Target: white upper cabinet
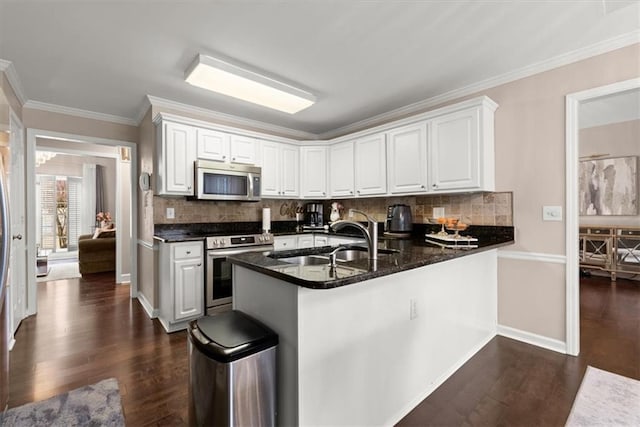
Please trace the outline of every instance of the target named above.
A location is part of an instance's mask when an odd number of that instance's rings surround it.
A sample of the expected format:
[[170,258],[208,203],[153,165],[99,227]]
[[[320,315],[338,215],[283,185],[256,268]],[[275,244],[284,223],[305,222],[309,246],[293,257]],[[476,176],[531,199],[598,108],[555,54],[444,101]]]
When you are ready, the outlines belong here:
[[256,154],[259,143],[257,139],[251,137],[226,133],[210,129],[196,127],[197,141],[197,158],[202,159],[213,160],[234,163],[248,164],[252,165],[256,164]]
[[354,197],[354,145],[353,140],[336,144],[329,146],[329,178],[328,176],[330,190],[329,193],[332,198]]
[[230,135],[230,153],[231,157],[230,161],[234,163],[240,163],[253,165],[256,164],[256,154],[259,144],[257,139],[252,137],[237,135]]
[[462,110],[434,118],[430,121],[431,131],[429,145],[429,165],[431,181],[431,190],[435,192],[444,192],[474,190],[495,191],[493,116],[496,104],[486,101],[483,105]]
[[393,194],[414,193],[426,192],[428,187],[427,160],[427,124],[423,122],[388,131],[387,152],[387,163],[389,178],[388,184],[389,193]]
[[355,145],[355,180],[356,196],[379,195],[387,194],[386,155],[385,134],[375,134],[356,140]]
[[226,133],[204,128],[196,128],[197,142],[197,159],[203,159],[221,161],[228,161],[229,155],[229,146],[230,136]]
[[327,197],[327,148],[323,146],[306,146],[300,148],[301,164],[301,176],[300,181],[301,197],[306,198],[322,199]]
[[194,195],[194,163],[196,156],[196,130],[191,126],[165,121],[160,125],[157,133],[158,143],[158,168],[159,172],[156,176],[156,194],[163,195],[181,195],[190,196]]
[[299,194],[299,148],[296,146],[267,141],[262,141],[262,176],[261,184],[263,197],[297,197]]

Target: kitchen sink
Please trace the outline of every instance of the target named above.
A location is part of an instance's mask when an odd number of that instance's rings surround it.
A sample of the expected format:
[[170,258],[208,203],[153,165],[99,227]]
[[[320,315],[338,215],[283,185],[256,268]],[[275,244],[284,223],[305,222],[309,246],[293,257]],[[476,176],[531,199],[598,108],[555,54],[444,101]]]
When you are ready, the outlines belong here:
[[[290,257],[277,257],[278,260],[287,263],[301,265],[325,265],[330,264],[329,254],[331,251],[320,254],[294,256]],[[336,262],[344,262],[364,260],[368,259],[368,252],[366,248],[358,247],[352,247],[337,252],[336,257]],[[384,258],[400,252],[398,250],[390,249],[378,249],[378,258]]]
[[292,264],[303,265],[329,265],[330,261],[328,256],[318,255],[303,255],[301,256],[286,257],[280,258],[276,258],[280,261]]

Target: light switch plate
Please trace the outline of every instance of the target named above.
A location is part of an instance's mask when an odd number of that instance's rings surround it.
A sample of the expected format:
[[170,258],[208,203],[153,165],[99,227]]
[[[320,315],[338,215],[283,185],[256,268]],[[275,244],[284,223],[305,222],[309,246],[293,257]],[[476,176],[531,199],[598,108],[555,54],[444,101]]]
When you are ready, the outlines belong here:
[[562,207],[560,206],[543,206],[543,220],[546,221],[562,221]]
[[169,219],[174,219],[175,217],[175,213],[174,208],[166,208],[166,218]]

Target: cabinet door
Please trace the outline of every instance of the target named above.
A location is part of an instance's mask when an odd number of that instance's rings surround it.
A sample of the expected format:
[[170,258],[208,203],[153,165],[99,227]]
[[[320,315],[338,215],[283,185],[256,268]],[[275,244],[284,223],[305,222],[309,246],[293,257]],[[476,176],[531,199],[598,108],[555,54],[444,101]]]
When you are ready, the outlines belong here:
[[327,165],[327,151],[326,147],[303,147],[300,149],[301,161],[301,177],[300,181],[301,195],[304,198],[310,198],[319,199],[326,198],[327,177],[326,173]]
[[257,141],[255,138],[236,135],[231,135],[230,140],[230,148],[231,162],[236,163],[250,164],[253,165],[256,161],[256,151]]
[[299,180],[299,147],[282,144],[280,148],[281,148],[280,177],[280,194],[289,197],[298,197],[300,193]]
[[306,235],[299,235],[297,238],[297,249],[308,248],[313,248],[314,246],[314,238],[313,234],[308,234]]
[[427,126],[424,122],[416,125],[412,125],[393,130],[388,133],[387,150],[387,162],[389,177],[389,192],[394,194],[409,193],[427,192]]
[[330,159],[329,169],[330,193],[331,197],[354,197],[354,143],[351,141],[337,144],[331,146],[329,155]]
[[386,162],[385,134],[377,134],[355,141],[355,178],[356,196],[387,194]]
[[270,142],[263,142],[262,147],[262,163],[261,182],[262,196],[280,196],[280,149],[279,144]]
[[165,122],[163,128],[164,159],[165,165],[164,194],[189,195],[193,195],[194,163],[196,156],[195,128],[191,126],[168,122]]
[[314,247],[330,246],[329,245],[329,236],[316,234],[314,236]]
[[274,238],[274,250],[278,251],[279,250],[292,250],[297,248],[297,236],[278,236]]
[[442,191],[460,189],[470,189],[479,188],[480,182],[479,172],[480,166],[479,145],[480,141],[479,132],[479,108],[457,112],[433,119],[431,123],[430,154],[431,183],[433,191]]
[[203,282],[203,271],[201,259],[174,260],[174,319],[177,321],[203,314],[204,291]]
[[196,132],[197,146],[197,158],[204,159],[222,161],[227,161],[229,154],[229,135],[221,132],[203,128],[198,128]]

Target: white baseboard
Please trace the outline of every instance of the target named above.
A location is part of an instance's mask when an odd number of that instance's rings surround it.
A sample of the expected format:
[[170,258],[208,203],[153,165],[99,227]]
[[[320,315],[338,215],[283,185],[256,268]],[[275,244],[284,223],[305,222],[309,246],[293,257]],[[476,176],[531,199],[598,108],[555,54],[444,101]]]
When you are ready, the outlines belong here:
[[498,330],[497,328],[498,335],[516,340],[557,352],[567,354],[567,347],[565,342],[533,333],[502,325],[498,325]]
[[566,256],[562,255],[543,253],[520,251],[507,250],[503,249],[498,249],[498,257],[501,258],[523,260],[528,261],[547,262],[549,263],[566,264]]
[[159,317],[158,316],[158,310],[155,310],[143,294],[139,292],[137,296],[137,298],[140,303],[145,311],[151,319]]
[[116,283],[121,284],[129,284],[131,281],[131,274],[129,273],[125,273],[127,274],[121,274],[118,282]]
[[385,423],[385,425],[395,425],[407,415],[426,398],[432,393],[459,369],[496,336],[495,331],[493,331],[488,335],[455,363],[452,367],[443,374],[432,383],[415,398],[410,402],[397,414],[391,418],[389,423]]

